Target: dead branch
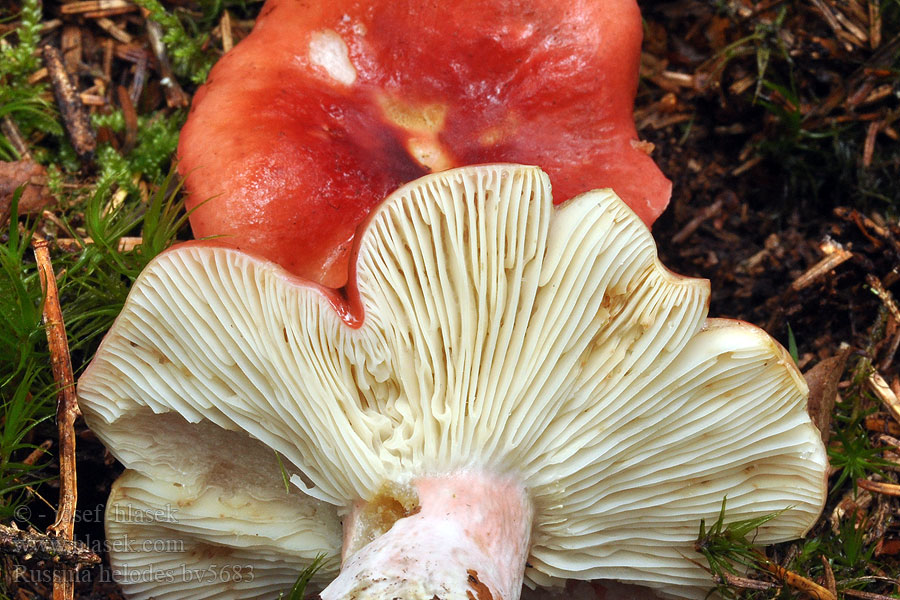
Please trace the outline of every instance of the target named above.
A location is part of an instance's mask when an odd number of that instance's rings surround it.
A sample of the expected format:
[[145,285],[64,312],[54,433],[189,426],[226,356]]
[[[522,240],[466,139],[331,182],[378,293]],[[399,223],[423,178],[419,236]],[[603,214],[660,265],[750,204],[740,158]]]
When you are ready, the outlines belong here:
[[60,51],[50,44],[43,46],[42,50],[45,64],[48,70],[60,111],[74,149],[82,160],[90,160],[96,148],[96,137],[90,125],[89,117],[75,86],[66,70]]
[[825,257],[814,265],[792,282],[791,287],[794,291],[799,291],[809,286],[821,277],[825,275],[844,262],[853,257],[853,253],[837,246],[836,250]]
[[101,563],[100,557],[89,549],[85,544],[48,535],[32,530],[27,531],[4,525],[0,525],[0,553],[17,557],[21,561],[34,560],[47,561],[69,569],[77,569]]
[[877,482],[864,479],[857,479],[857,486],[868,491],[889,496],[900,496],[900,485],[883,482]]
[[865,428],[871,431],[886,433],[893,435],[900,435],[900,426],[892,420],[876,414],[867,416],[864,420],[864,424]]
[[718,215],[721,211],[723,204],[722,199],[717,199],[713,204],[704,208],[671,239],[675,243],[682,243],[694,233],[704,221]]
[[[59,302],[58,291],[46,240],[36,237],[32,244],[38,266],[41,282],[45,297],[44,306],[44,319],[51,358],[51,367],[59,392],[57,410],[60,473],[59,498],[56,520],[48,529],[49,535],[67,540],[73,540],[75,511],[77,499],[74,422],[79,413],[75,391],[75,386],[64,323]],[[72,600],[74,593],[74,581],[58,571],[54,573],[53,600]]]

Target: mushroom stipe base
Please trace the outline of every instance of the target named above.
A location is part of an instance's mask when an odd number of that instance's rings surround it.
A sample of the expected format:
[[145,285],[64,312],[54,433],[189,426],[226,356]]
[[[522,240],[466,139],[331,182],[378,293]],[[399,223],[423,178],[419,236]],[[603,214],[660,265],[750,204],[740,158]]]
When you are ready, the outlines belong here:
[[[519,597],[529,545],[533,513],[532,504],[523,486],[512,478],[481,472],[458,472],[449,475],[418,478],[408,486],[391,486],[402,494],[393,506],[408,502],[411,490],[417,498],[415,513],[398,518],[388,530],[346,558],[340,574],[321,594],[322,600],[382,600],[386,598],[460,600],[506,600]],[[380,518],[372,519],[371,503],[387,504],[384,493],[369,503],[358,503],[345,522],[345,540],[363,539],[367,537],[366,529],[374,527],[379,533],[384,525]]]

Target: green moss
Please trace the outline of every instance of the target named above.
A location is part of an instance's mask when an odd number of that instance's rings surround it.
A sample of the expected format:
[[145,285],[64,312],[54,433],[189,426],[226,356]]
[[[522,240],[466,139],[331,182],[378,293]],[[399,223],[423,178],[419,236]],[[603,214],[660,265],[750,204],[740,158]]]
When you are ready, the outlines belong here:
[[[170,164],[177,146],[180,128],[183,124],[185,116],[183,112],[177,111],[169,115],[159,112],[149,117],[139,117],[137,141],[133,150],[124,156],[109,143],[101,144],[98,148],[95,159],[99,169],[98,186],[108,186],[114,183],[132,194],[138,193],[133,181],[137,176],[158,184]],[[95,126],[107,127],[116,132],[124,131],[125,123],[120,110],[107,115],[97,116],[93,119]]]
[[167,11],[158,0],[135,0],[135,3],[149,12],[149,18],[159,24],[163,30],[162,41],[166,46],[174,71],[178,76],[187,78],[196,84],[202,83],[206,78],[209,71],[217,57],[205,49],[208,41],[208,34],[200,31],[196,23],[191,18],[181,19],[175,14]]
[[[42,16],[40,0],[23,0],[18,27],[14,31],[14,36],[8,36],[0,40],[0,118],[9,117],[15,122],[26,138],[36,131],[47,133],[56,136],[62,135],[62,130],[55,107],[43,99],[47,89],[44,84],[32,84],[28,82],[28,77],[39,68],[38,48]],[[0,133],[0,160],[16,160],[20,158],[14,147],[7,138]]]
[[[53,261],[74,367],[77,373],[87,362],[120,310],[134,280],[149,261],[172,243],[186,219],[174,180],[174,173],[169,173],[147,203],[136,197],[127,197],[117,210],[105,211],[111,198],[110,185],[99,185],[82,206],[86,233],[94,240],[77,253],[54,252]],[[25,436],[38,422],[54,417],[56,388],[50,367],[46,336],[42,321],[43,296],[31,249],[31,232],[28,227],[20,228],[18,219],[13,218],[0,249],[0,321],[0,518],[9,518],[21,502],[27,500],[24,489],[41,481],[37,467],[22,464],[22,460],[33,448]],[[142,235],[144,243],[133,249],[120,252],[119,241],[124,235]]]
[[19,24],[15,31],[17,43],[6,43],[0,47],[0,72],[7,78],[6,85],[21,85],[27,83],[27,77],[39,67],[38,50],[42,17],[42,8],[40,0],[22,0]]

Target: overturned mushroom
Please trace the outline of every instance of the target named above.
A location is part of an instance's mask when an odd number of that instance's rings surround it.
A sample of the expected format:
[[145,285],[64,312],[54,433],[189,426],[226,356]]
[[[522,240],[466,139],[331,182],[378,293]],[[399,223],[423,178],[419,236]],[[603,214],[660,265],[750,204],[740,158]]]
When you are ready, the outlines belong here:
[[[609,190],[588,192],[554,208],[547,176],[534,166],[490,165],[457,169],[421,178],[390,195],[372,214],[357,237],[346,295],[299,279],[271,262],[208,241],[185,244],[160,255],[141,275],[115,324],[79,384],[79,398],[88,423],[127,469],[112,492],[107,515],[112,565],[130,598],[203,598],[270,598],[320,551],[329,555],[322,598],[517,599],[523,583],[547,587],[566,579],[607,578],[642,583],[674,596],[702,598],[711,582],[692,547],[701,519],[714,520],[726,495],[731,520],[784,511],[760,530],[761,544],[803,536],[824,503],[826,461],[823,445],[805,410],[805,384],[783,349],[764,332],[744,323],[707,318],[708,282],[672,274],[659,263],[651,236],[640,220]],[[156,555],[139,544],[169,539],[177,548]],[[280,462],[293,487],[285,491]]]
[[671,184],[641,149],[632,117],[643,27],[635,0],[560,2],[556,0],[455,0],[451,3],[398,0],[307,2],[268,0],[251,34],[219,61],[196,96],[179,144],[180,171],[186,178],[195,236],[222,236],[219,241],[279,263],[290,272],[334,288],[347,282],[350,248],[358,224],[381,200],[402,184],[428,173],[471,164],[509,162],[538,165],[550,175],[557,203],[594,188],[612,187],[649,226],[667,205]]

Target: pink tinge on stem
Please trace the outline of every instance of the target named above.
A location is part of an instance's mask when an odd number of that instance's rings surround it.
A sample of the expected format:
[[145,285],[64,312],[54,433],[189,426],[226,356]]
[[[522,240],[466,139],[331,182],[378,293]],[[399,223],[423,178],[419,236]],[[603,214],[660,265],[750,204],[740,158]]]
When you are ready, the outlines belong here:
[[453,474],[418,478],[406,486],[391,486],[367,503],[358,503],[344,522],[344,563],[340,574],[321,594],[322,600],[381,598],[471,598],[477,600],[518,599],[522,587],[525,562],[529,551],[533,512],[530,500],[522,485],[508,476],[466,471]]

